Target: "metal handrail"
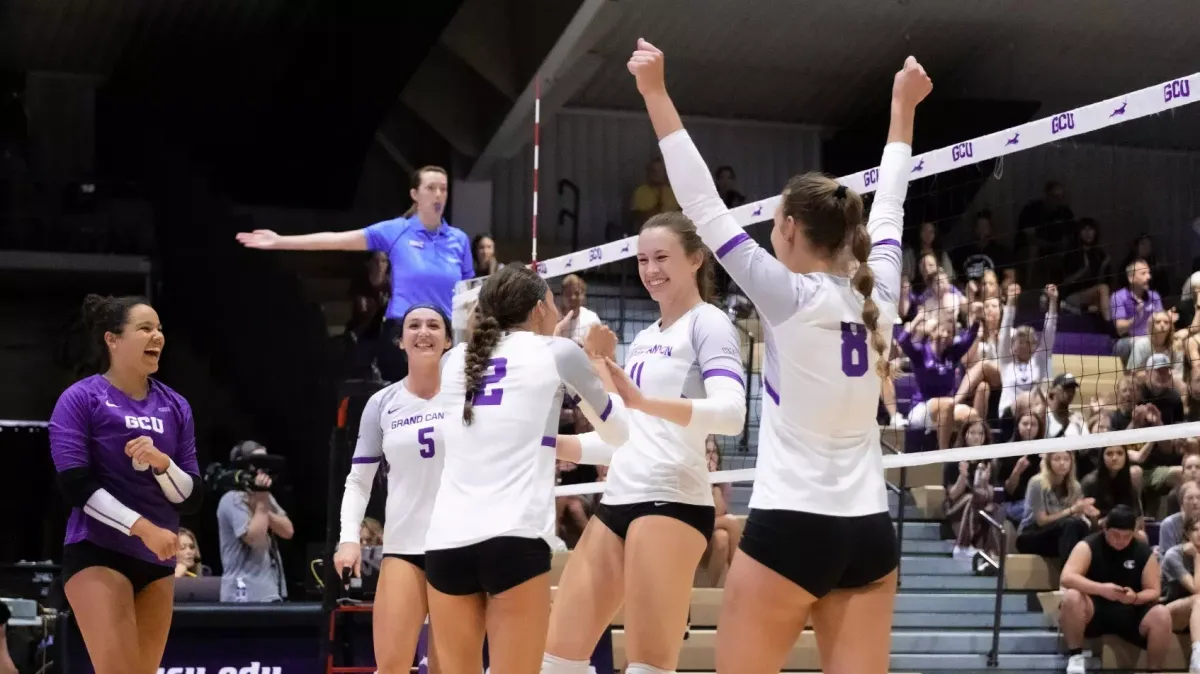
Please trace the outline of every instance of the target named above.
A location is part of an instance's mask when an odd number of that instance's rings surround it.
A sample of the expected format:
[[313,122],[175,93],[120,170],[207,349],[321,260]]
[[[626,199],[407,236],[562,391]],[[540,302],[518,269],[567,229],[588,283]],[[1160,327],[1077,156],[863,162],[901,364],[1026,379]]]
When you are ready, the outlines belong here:
[[757,341],[753,333],[746,327],[736,320],[732,323],[748,340],[749,348],[746,353],[745,370],[747,381],[745,388],[745,395],[746,413],[744,419],[742,435],[739,448],[742,453],[747,453],[749,449],[749,437],[752,397],[752,388],[749,384],[749,380],[753,373],[754,355]]
[[976,555],[988,565],[996,569],[997,573],[997,580],[992,631],[992,645],[987,657],[987,667],[992,668],[998,667],[1000,630],[1005,578],[1005,569],[1007,553],[1007,533],[1002,523],[997,521],[983,509],[978,512],[985,519],[990,526],[999,532],[999,556],[995,559],[981,551]]

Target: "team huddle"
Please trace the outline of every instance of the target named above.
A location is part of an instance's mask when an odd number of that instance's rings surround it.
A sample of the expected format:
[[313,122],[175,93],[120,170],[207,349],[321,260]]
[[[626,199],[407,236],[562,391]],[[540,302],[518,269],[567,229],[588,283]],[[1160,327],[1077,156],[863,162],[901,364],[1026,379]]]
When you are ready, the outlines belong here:
[[[726,578],[717,635],[717,670],[722,674],[775,674],[811,619],[825,674],[882,674],[888,671],[890,632],[897,581],[897,548],[887,503],[876,414],[888,332],[898,316],[903,208],[911,170],[914,110],[933,88],[923,68],[911,56],[894,78],[890,122],[869,220],[861,196],[820,173],[798,175],[784,186],[767,251],[747,235],[729,211],[666,90],[663,53],[641,39],[627,64],[646,106],[681,213],[662,213],[644,222],[636,254],[641,278],[661,317],[638,335],[617,363],[617,336],[598,324],[577,340],[553,336],[561,318],[547,282],[527,266],[507,265],[482,283],[466,341],[454,347],[446,309],[418,302],[404,310],[397,340],[407,359],[407,375],[373,395],[365,406],[341,509],[341,535],[334,566],[360,573],[359,533],[377,471],[386,470],[387,498],[381,569],[372,619],[377,670],[386,674],[410,672],[421,628],[429,618],[431,667],[441,674],[480,674],[485,635],[491,670],[497,674],[587,674],[595,644],[623,607],[628,674],[669,674],[676,669],[688,619],[693,576],[714,530],[715,508],[705,453],[707,436],[740,434],[748,410],[738,329],[712,301],[709,274],[718,262],[759,310],[766,342],[757,476],[741,542]],[[152,378],[164,345],[158,316],[144,299],[104,305],[93,326],[102,357],[95,374],[66,390],[51,420],[51,445],[63,489],[74,507],[64,555],[64,585],[97,674],[153,673],[162,657],[170,624],[173,558],[180,513],[194,511],[201,495],[191,410],[180,396]],[[603,496],[567,563],[551,605],[556,460],[609,466]],[[283,237],[264,230],[238,236],[248,247],[367,249],[374,245],[363,232]],[[580,435],[558,435],[560,412],[567,396],[595,429]],[[429,201],[440,218],[444,188]],[[427,249],[458,244],[448,236]]]
[[[408,671],[426,615],[432,628],[432,664],[438,672],[479,673],[485,634],[492,671],[585,674],[594,645],[624,605],[629,673],[658,674],[674,671],[687,622],[692,576],[713,531],[714,505],[704,454],[706,436],[739,434],[746,412],[739,335],[727,316],[710,303],[705,280],[713,255],[756,306],[764,322],[767,347],[758,472],[741,547],[729,572],[718,630],[717,671],[777,672],[811,616],[825,672],[886,672],[897,556],[885,491],[876,416],[884,330],[897,321],[903,206],[910,172],[913,113],[933,84],[911,57],[894,80],[891,122],[869,222],[860,196],[821,174],[805,174],[788,181],[771,231],[774,257],[745,234],[727,208],[665,89],[663,54],[641,40],[629,63],[656,133],[673,190],[684,212],[655,215],[640,230],[637,259],[641,278],[662,316],[637,336],[618,365],[615,334],[595,325],[580,342],[552,335],[560,317],[548,284],[532,270],[511,264],[485,279],[466,342],[451,348],[450,321],[443,311],[430,305],[412,306],[402,320],[401,345],[409,358],[409,375],[372,396],[364,411],[342,509],[342,535],[334,565],[359,571],[359,530],[377,467],[387,466],[388,497],[375,622],[376,664],[382,672]],[[549,578],[554,532],[555,459],[610,467],[602,499],[564,571],[552,607]],[[570,396],[595,430],[581,435],[557,435],[563,397]],[[821,556],[804,554],[809,540],[821,540]],[[853,636],[843,637],[841,625],[854,625]]]

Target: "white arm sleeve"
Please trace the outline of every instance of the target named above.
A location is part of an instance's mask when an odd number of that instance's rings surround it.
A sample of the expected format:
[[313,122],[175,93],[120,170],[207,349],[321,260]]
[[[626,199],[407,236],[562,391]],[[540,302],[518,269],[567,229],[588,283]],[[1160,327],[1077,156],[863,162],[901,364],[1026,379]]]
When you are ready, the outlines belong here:
[[595,432],[588,432],[576,436],[581,445],[581,454],[577,463],[583,465],[609,465],[616,448],[606,442]]
[[561,380],[579,399],[577,405],[602,439],[610,445],[621,446],[627,441],[629,432],[628,416],[621,397],[605,392],[603,383],[592,368],[590,361],[580,346],[570,339],[558,337],[552,337],[547,340]]
[[681,129],[660,140],[660,146],[672,189],[684,213],[694,222],[703,241],[713,252],[718,261],[768,322],[776,325],[789,319],[812,294],[816,284],[806,276],[794,274],[753,240],[742,228],[721,199],[709,170],[687,132]]
[[724,313],[714,308],[703,307],[696,314],[691,326],[690,338],[705,385],[706,397],[692,399],[692,414],[688,427],[719,435],[737,435],[743,430],[746,412],[746,399],[740,348],[740,340],[737,329]]
[[384,408],[383,399],[391,387],[373,394],[364,407],[360,420],[357,440],[352,460],[351,469],[346,480],[340,513],[341,528],[339,542],[359,542],[361,525],[367,508],[373,482],[383,456],[382,447],[382,429],[380,423],[380,411]]
[[867,226],[871,237],[872,249],[867,261],[875,277],[875,294],[880,301],[896,306],[900,297],[902,256],[901,241],[904,213],[903,209],[912,169],[912,149],[907,143],[894,142],[885,146],[879,171],[879,184],[869,216]]
[[184,471],[171,460],[167,470],[161,474],[152,471],[155,478],[167,499],[172,503],[181,503],[191,495],[194,486],[193,477]]
[[104,488],[98,488],[89,498],[84,508],[85,513],[98,521],[115,529],[127,535],[131,535],[131,528],[141,516],[123,504]]

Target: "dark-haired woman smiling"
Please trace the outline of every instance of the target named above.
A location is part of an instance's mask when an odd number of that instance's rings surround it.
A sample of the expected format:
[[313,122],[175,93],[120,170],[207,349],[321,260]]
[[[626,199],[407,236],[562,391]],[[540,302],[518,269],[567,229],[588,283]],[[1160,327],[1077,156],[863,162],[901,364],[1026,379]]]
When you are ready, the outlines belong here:
[[51,452],[61,490],[73,508],[67,525],[62,568],[65,593],[78,624],[96,674],[152,674],[159,667],[172,618],[175,561],[180,512],[193,512],[198,508],[202,492],[197,461],[192,413],[187,400],[150,376],[157,371],[165,342],[157,313],[144,298],[89,296],[84,305],[84,319],[92,338],[93,355],[80,369],[91,374],[66,389],[56,404],[49,425]]

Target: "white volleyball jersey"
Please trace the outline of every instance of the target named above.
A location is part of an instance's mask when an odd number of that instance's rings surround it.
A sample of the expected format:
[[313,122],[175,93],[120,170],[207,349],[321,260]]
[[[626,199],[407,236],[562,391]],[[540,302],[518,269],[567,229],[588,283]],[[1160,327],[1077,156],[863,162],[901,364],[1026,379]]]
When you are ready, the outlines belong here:
[[[789,510],[848,517],[888,511],[877,416],[880,381],[875,368],[878,359],[862,321],[863,300],[846,278],[823,273],[795,274],[758,245],[742,229],[719,197],[706,165],[685,131],[679,131],[660,141],[672,188],[685,213],[695,222],[702,237],[734,281],[755,304],[765,325],[766,354],[763,373],[763,404],[752,508]],[[896,320],[900,280],[903,205],[911,169],[911,148],[902,142],[886,145],[878,176],[879,186],[867,225],[873,245],[868,261],[876,280],[872,296],[880,310],[878,325],[887,335]]]
[[545,337],[522,331],[505,334],[493,350],[481,388],[474,393],[474,421],[468,426],[460,419],[465,398],[465,344],[452,349],[443,362],[441,398],[447,418],[444,428],[447,450],[444,469],[430,524],[426,546],[429,550],[459,548],[500,536],[554,539],[555,523],[554,497],[556,452],[555,445],[564,385],[569,393],[580,396],[579,408],[612,445],[624,442],[628,434],[627,416],[619,397],[607,393],[582,348],[567,338]]
[[[707,382],[726,384],[713,398],[723,395],[735,414],[713,414],[703,419],[703,410],[694,407],[692,422],[686,427],[634,410],[630,411],[630,436],[628,442],[614,453],[607,477],[602,503],[615,505],[653,501],[666,501],[697,505],[714,505],[705,452],[705,441],[708,433],[734,435],[742,431],[745,411],[745,391],[739,339],[736,328],[721,310],[707,302],[694,307],[664,330],[657,322],[640,332],[626,351],[625,371],[647,397],[672,399],[687,398],[696,401],[710,398]],[[711,422],[727,419],[726,428],[714,428]]]
[[442,432],[447,414],[438,404],[437,399],[425,400],[411,393],[406,387],[405,379],[374,393],[364,408],[342,510],[342,541],[358,541],[359,527],[369,499],[370,489],[379,465],[384,467],[387,483],[383,544],[384,554],[424,554],[426,535],[443,467],[445,445]]

